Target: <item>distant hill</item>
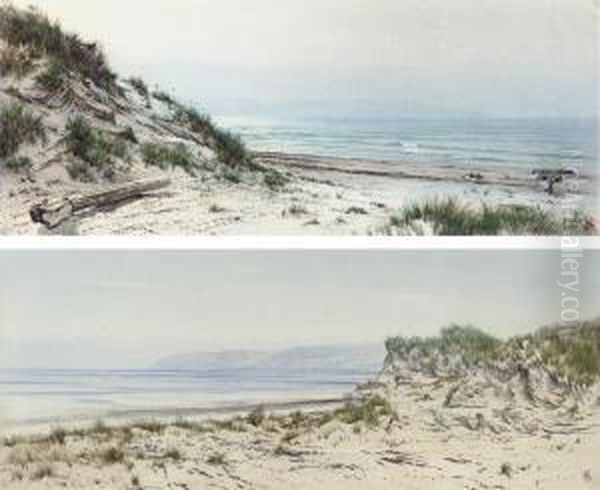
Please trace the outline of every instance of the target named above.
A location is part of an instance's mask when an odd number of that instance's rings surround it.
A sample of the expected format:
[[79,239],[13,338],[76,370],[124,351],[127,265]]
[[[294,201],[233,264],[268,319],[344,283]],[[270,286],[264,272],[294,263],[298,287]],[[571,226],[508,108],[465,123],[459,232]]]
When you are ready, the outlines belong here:
[[298,347],[275,351],[244,351],[200,352],[171,356],[160,359],[151,367],[156,369],[175,370],[192,370],[203,371],[233,369],[283,371],[300,371],[309,369],[340,370],[380,371],[385,355],[385,349],[382,343],[375,344],[330,346],[316,346]]

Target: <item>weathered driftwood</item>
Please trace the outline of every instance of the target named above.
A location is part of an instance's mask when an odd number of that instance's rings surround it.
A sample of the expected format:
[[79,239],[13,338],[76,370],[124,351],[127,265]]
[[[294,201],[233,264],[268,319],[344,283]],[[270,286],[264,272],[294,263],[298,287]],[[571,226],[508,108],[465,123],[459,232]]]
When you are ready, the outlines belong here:
[[47,200],[33,206],[30,210],[30,216],[33,222],[42,224],[50,229],[55,228],[78,212],[89,210],[100,209],[116,205],[127,200],[143,197],[153,192],[169,186],[171,182],[169,178],[131,182],[125,185],[94,194],[71,196],[53,200]]

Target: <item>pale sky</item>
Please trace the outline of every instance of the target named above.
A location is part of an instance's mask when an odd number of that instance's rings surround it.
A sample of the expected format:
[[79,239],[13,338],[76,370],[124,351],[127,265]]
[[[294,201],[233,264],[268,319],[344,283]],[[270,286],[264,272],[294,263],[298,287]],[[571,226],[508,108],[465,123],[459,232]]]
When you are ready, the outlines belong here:
[[[431,335],[453,322],[472,323],[500,336],[524,333],[560,319],[560,288],[555,284],[560,274],[560,251],[426,251],[365,252],[263,251],[219,251],[0,251],[0,352],[8,365],[21,367],[144,368],[164,356],[201,351],[283,348],[293,346],[383,342],[390,335]],[[599,315],[600,253],[588,251],[581,263],[580,312],[585,319]]]
[[594,116],[597,109],[597,37],[598,8],[594,0],[199,0],[15,0],[17,6],[35,4],[63,22],[64,26],[101,41],[114,65],[124,75],[141,75],[168,88],[174,88],[179,96],[196,101],[209,110],[245,115],[251,112],[286,111],[309,114],[322,108],[334,115],[382,115],[397,117],[475,114],[490,116]]

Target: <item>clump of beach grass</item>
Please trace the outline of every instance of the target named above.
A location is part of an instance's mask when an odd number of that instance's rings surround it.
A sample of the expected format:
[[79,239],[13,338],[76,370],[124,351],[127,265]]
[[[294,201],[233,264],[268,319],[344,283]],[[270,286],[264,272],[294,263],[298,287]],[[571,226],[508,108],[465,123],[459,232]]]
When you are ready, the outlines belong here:
[[209,212],[213,214],[217,214],[222,213],[226,211],[226,208],[223,207],[215,203],[209,207]]
[[176,103],[175,99],[169,94],[166,92],[159,90],[152,92],[152,97],[158,101],[163,103],[170,107],[173,107]]
[[63,445],[67,436],[67,431],[61,427],[57,427],[52,430],[48,438],[49,442],[61,445]]
[[193,132],[202,136],[209,147],[216,152],[218,160],[229,167],[234,167],[253,168],[253,157],[239,136],[227,130],[220,128],[214,123],[209,115],[203,114],[197,110],[177,103],[174,117],[174,121],[188,127]]
[[12,75],[19,79],[23,78],[31,72],[35,67],[35,62],[29,50],[25,50],[14,46],[9,46],[0,53],[0,76],[4,77]]
[[367,216],[368,212],[365,208],[358,206],[350,206],[345,212],[345,214],[365,215]]
[[354,425],[358,423],[363,423],[369,428],[373,429],[379,426],[381,418],[395,418],[396,414],[388,400],[378,395],[375,395],[367,398],[356,400],[348,400],[343,407],[335,410],[326,414],[321,418],[320,423],[322,425],[333,420],[337,420],[348,425]]
[[174,448],[170,448],[172,449],[168,449],[164,454],[164,459],[169,459],[175,461],[180,461],[183,457],[181,453],[178,449]]
[[265,173],[263,179],[264,183],[270,190],[275,191],[279,191],[285,188],[285,186],[289,183],[290,179],[282,173],[278,171],[271,169]]
[[288,216],[296,217],[303,216],[308,214],[308,210],[305,206],[298,204],[293,204],[288,207],[288,208],[284,210],[283,215],[285,216],[290,215]]
[[53,467],[49,464],[44,463],[37,466],[33,471],[30,476],[30,480],[42,480],[49,477],[53,476],[54,472]]
[[194,157],[188,149],[182,142],[171,146],[155,143],[146,143],[141,147],[142,157],[146,165],[155,166],[164,170],[171,168],[180,168],[190,175],[195,176],[195,170],[198,166]]
[[78,35],[64,32],[59,22],[49,20],[50,18],[33,7],[25,10],[16,8],[10,5],[2,5],[0,9],[0,36],[9,46],[26,49],[31,57],[35,59],[46,57],[53,62],[58,63],[70,72],[76,73],[84,79],[90,80],[99,87],[111,92],[119,91],[116,83],[117,75],[109,68],[104,54],[97,43],[87,43],[82,41]]
[[207,462],[209,465],[218,466],[223,466],[227,465],[227,462],[225,454],[220,452],[217,452],[212,454],[207,458]]
[[62,65],[56,61],[52,61],[45,69],[36,76],[35,80],[37,85],[41,88],[49,92],[55,92],[66,86],[68,82],[68,77]]
[[144,80],[138,77],[131,77],[128,81],[129,83],[140,96],[148,100],[150,95],[150,92],[148,87]]
[[248,423],[255,427],[260,427],[266,419],[266,414],[264,406],[260,405],[256,407],[247,415],[246,420]]
[[473,326],[453,325],[442,329],[439,336],[429,337],[394,337],[387,339],[385,344],[388,354],[405,356],[413,351],[417,351],[424,355],[439,353],[443,355],[460,355],[466,363],[476,363],[489,359],[497,355],[502,344],[501,340],[494,337]]
[[504,234],[547,235],[578,234],[588,233],[590,225],[588,219],[577,211],[570,216],[561,216],[554,212],[538,206],[516,205],[484,205],[477,207],[462,203],[457,199],[452,197],[441,199],[433,199],[420,203],[414,203],[406,205],[396,214],[388,219],[388,223],[380,230],[385,234],[394,234],[410,228],[416,221],[431,224],[434,234],[459,236],[474,235],[500,235]]
[[110,446],[100,452],[100,458],[103,463],[107,465],[112,465],[121,463],[125,460],[125,455],[122,449],[114,446]]
[[85,118],[79,116],[67,122],[65,142],[68,149],[78,160],[70,164],[67,169],[73,179],[85,181],[94,181],[98,177],[110,179],[115,178],[116,166],[115,158],[123,159],[127,158],[127,146],[123,139],[107,137],[98,130],[92,127]]
[[3,159],[14,156],[24,144],[28,144],[33,145],[41,142],[46,143],[46,131],[41,117],[34,114],[18,102],[13,102],[0,107],[0,158]]

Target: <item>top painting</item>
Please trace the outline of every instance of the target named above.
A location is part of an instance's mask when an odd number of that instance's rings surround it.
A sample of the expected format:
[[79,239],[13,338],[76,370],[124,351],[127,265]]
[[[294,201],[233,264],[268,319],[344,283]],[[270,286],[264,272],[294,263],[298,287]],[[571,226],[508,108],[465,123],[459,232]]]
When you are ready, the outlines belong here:
[[597,93],[597,4],[592,0],[421,1],[373,0],[253,0],[192,1],[140,0],[90,2],[17,0],[0,4],[0,234],[7,235],[452,235],[594,235],[599,233]]

